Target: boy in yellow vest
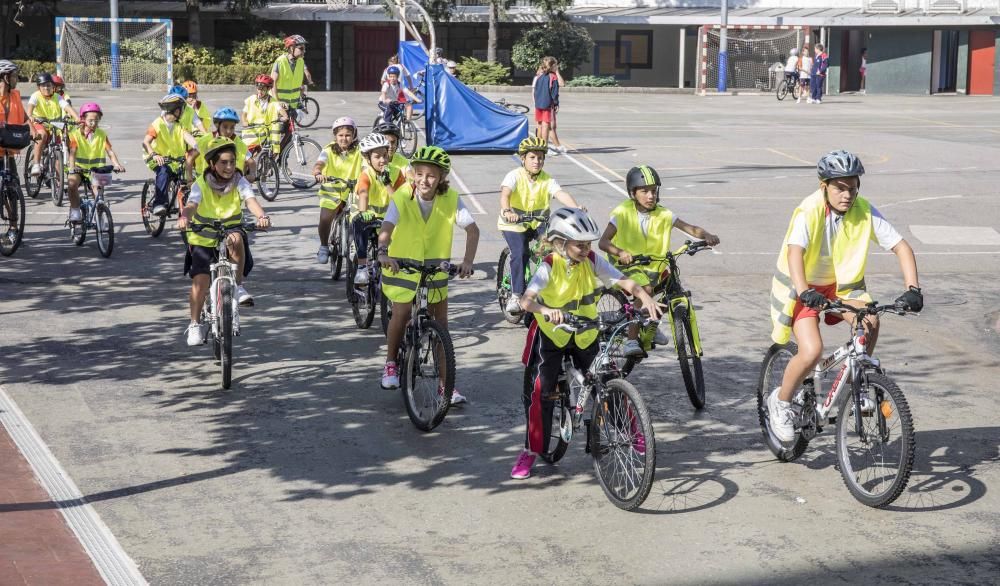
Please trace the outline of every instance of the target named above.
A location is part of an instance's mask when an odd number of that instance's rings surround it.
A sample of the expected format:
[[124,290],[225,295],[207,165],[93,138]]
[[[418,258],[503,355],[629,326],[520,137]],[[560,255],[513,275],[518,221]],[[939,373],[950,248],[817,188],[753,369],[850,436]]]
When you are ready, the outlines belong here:
[[364,164],[355,189],[357,201],[357,209],[352,219],[352,229],[359,266],[354,279],[354,284],[359,287],[364,287],[369,283],[368,267],[373,259],[368,259],[369,229],[370,223],[384,218],[391,198],[397,189],[403,185],[405,178],[400,171],[389,166],[389,153],[390,143],[384,135],[373,132],[361,140],[359,148],[364,158]]
[[[253,299],[241,283],[252,269],[253,263],[248,241],[242,228],[244,204],[256,218],[257,228],[266,229],[270,226],[270,220],[257,200],[252,187],[236,170],[236,145],[230,139],[216,138],[209,143],[205,156],[208,166],[192,188],[177,225],[182,231],[192,224],[209,224],[215,220],[222,220],[226,226],[228,255],[237,264],[235,297],[240,305],[253,306]],[[215,233],[206,231],[188,233],[187,238],[188,250],[185,260],[185,274],[191,275],[192,285],[189,301],[191,321],[186,331],[187,346],[196,346],[204,343],[208,325],[198,323],[210,284],[210,265],[217,260]]]
[[[382,389],[399,388],[399,370],[395,361],[416,292],[419,276],[399,271],[398,260],[407,260],[429,266],[437,266],[451,259],[454,225],[466,231],[465,255],[459,266],[459,277],[466,278],[471,275],[479,238],[479,230],[471,214],[446,179],[451,167],[450,156],[440,147],[426,146],[417,149],[411,159],[413,177],[392,196],[379,237],[379,261],[383,268],[382,282],[384,295],[393,302],[391,320],[387,330],[387,357],[381,380]],[[447,275],[438,274],[428,285],[428,310],[437,322],[447,329],[448,307]],[[451,404],[458,404],[467,401],[456,389],[452,395]]]
[[67,184],[70,203],[69,220],[72,223],[81,221],[82,217],[80,206],[79,188],[81,181],[81,174],[100,167],[105,167],[107,158],[111,159],[115,171],[120,173],[126,171],[111,147],[111,143],[104,130],[97,128],[104,114],[97,103],[86,103],[81,108],[82,126],[71,131],[68,137],[68,167],[71,171]]
[[151,123],[144,138],[143,145],[148,167],[155,172],[155,195],[152,204],[152,214],[162,217],[166,215],[168,199],[167,189],[170,181],[180,173],[180,164],[167,162],[166,158],[185,159],[184,168],[186,182],[192,182],[192,169],[197,149],[197,144],[193,136],[182,127],[180,119],[186,105],[184,98],[177,94],[171,93],[162,98],[158,104],[162,114]]
[[328,245],[331,228],[334,222],[344,210],[350,192],[339,184],[329,182],[333,177],[348,181],[357,180],[361,172],[362,159],[357,134],[357,126],[354,120],[348,117],[340,117],[332,125],[334,140],[322,150],[313,169],[313,174],[320,186],[318,193],[320,209],[318,232],[320,244],[317,254],[317,263],[326,264],[329,260],[329,250]]
[[212,140],[219,137],[228,139],[234,142],[237,148],[236,155],[237,170],[251,183],[255,180],[256,162],[251,156],[247,145],[236,133],[236,125],[239,121],[239,117],[233,109],[224,106],[215,112],[212,117],[216,130],[211,134],[202,135],[197,140],[199,154],[195,163],[195,170],[196,176],[201,176],[207,167],[207,162],[203,154]]
[[[819,190],[803,200],[794,211],[779,255],[771,293],[772,340],[779,344],[788,343],[793,332],[799,349],[786,367],[782,382],[767,398],[771,430],[780,441],[787,443],[795,441],[794,416],[790,403],[796,391],[821,358],[823,347],[817,316],[830,300],[840,299],[844,303],[859,307],[873,300],[866,291],[865,270],[870,242],[874,241],[897,256],[907,290],[896,300],[909,311],[920,312],[923,304],[914,253],[910,246],[872,204],[858,194],[864,167],[856,155],[840,149],[826,155],[818,162]],[[873,352],[878,333],[878,319],[871,316],[865,319],[869,352]],[[838,316],[827,313],[825,321],[830,325],[843,320]],[[845,317],[853,325],[853,314]]]
[[553,213],[546,231],[546,238],[554,250],[539,266],[520,301],[523,310],[534,314],[535,319],[529,331],[525,363],[533,376],[534,384],[525,390],[523,400],[527,422],[525,446],[511,472],[512,479],[524,479],[530,477],[533,464],[537,456],[545,451],[551,419],[544,421],[542,402],[555,391],[564,356],[570,357],[578,370],[587,371],[599,351],[596,328],[572,334],[557,328],[563,321],[563,311],[583,318],[596,319],[598,302],[602,289],[617,286],[637,297],[648,310],[651,319],[658,319],[661,314],[659,306],[641,286],[627,278],[604,258],[591,251],[591,243],[600,236],[599,227],[584,210],[573,208],[561,208]]
[[194,115],[198,118],[207,135],[213,122],[206,104],[198,99],[198,87],[197,83],[191,80],[187,80],[182,85],[188,93],[186,100],[188,104],[193,111]]
[[[626,177],[626,185],[629,199],[617,206],[611,213],[610,221],[598,245],[620,269],[633,261],[634,256],[648,255],[663,258],[670,250],[671,231],[675,228],[695,238],[706,241],[709,246],[717,246],[720,241],[718,237],[702,228],[679,219],[668,209],[659,205],[661,180],[656,170],[649,166],[644,165],[631,168]],[[641,285],[646,292],[651,294],[663,271],[669,269],[665,260],[624,270],[628,277]],[[639,327],[634,325],[629,328],[628,337],[623,349],[626,356],[634,357],[645,355],[644,350],[638,340]],[[669,338],[657,328],[654,340],[657,345],[668,344]]]
[[210,128],[204,125],[202,119],[197,113],[192,101],[189,100],[189,92],[186,85],[180,84],[172,87],[170,93],[176,94],[183,98],[185,105],[181,115],[179,121],[184,130],[196,137],[206,134]]
[[276,100],[287,105],[293,112],[301,107],[300,98],[306,82],[311,85],[313,81],[304,59],[307,41],[300,35],[292,35],[284,39],[284,44],[288,52],[278,57],[273,65],[271,75],[275,81],[275,87],[272,94]]
[[34,122],[33,127],[37,144],[33,152],[33,163],[29,173],[34,177],[41,175],[41,154],[51,138],[51,134],[41,121],[47,122],[61,119],[68,115],[74,120],[79,121],[78,117],[66,100],[55,93],[55,87],[51,75],[47,73],[42,73],[37,76],[37,84],[38,90],[31,95],[25,108],[26,116]]
[[[525,289],[525,271],[529,261],[530,252],[529,243],[540,236],[550,212],[550,199],[555,198],[565,206],[575,208],[580,207],[574,198],[560,186],[558,182],[543,170],[548,145],[545,140],[535,137],[529,137],[520,142],[518,150],[522,166],[509,172],[501,182],[500,205],[500,214],[497,221],[497,228],[501,231],[510,251],[510,269],[512,294],[505,308],[508,313],[517,315],[522,312],[519,300]],[[521,216],[530,216],[543,218],[518,222]]]

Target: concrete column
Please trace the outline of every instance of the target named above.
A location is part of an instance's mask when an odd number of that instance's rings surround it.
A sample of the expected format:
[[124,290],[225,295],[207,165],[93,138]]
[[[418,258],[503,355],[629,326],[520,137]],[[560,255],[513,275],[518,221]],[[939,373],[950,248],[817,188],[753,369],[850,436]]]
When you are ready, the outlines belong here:
[[683,89],[685,80],[685,62],[686,28],[687,27],[681,26],[679,30],[679,55],[678,88]]
[[332,51],[331,47],[332,43],[331,23],[328,19],[325,23],[325,87],[326,91],[331,91],[332,87]]

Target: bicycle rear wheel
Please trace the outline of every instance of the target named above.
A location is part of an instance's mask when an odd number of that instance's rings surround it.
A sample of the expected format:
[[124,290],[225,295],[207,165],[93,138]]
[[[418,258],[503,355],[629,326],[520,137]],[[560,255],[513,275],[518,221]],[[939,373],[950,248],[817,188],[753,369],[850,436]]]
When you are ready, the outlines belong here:
[[320,110],[318,102],[313,97],[306,97],[301,100],[301,106],[297,120],[297,125],[304,128],[308,128],[314,125],[318,118]]
[[[543,432],[546,442],[540,455],[546,462],[554,464],[561,460],[568,448],[569,443],[564,437],[564,433],[572,434],[572,413],[567,405],[563,404],[563,396],[569,396],[565,381],[560,381],[557,388],[558,398],[550,400],[543,399],[541,404],[542,410]],[[529,395],[535,382],[534,369],[529,366],[524,369],[523,378],[523,392]]]
[[690,320],[690,313],[686,307],[681,306],[674,310],[673,321],[673,334],[677,356],[681,373],[690,402],[697,410],[705,407],[705,390],[703,370],[700,357],[695,349],[693,329]]
[[280,182],[279,173],[276,164],[272,158],[267,156],[260,156],[258,160],[257,178],[256,185],[263,198],[268,201],[274,201],[280,190]]
[[793,98],[797,100],[800,98],[802,89],[800,84],[796,82],[793,84],[791,92]]
[[342,238],[340,234],[343,226],[338,218],[334,224],[329,237],[329,260],[332,280],[338,280],[342,273],[344,257],[342,250]]
[[777,100],[782,101],[786,96],[788,92],[788,83],[783,81],[779,83],[778,82],[778,86],[776,90],[776,94]]
[[219,320],[218,329],[220,336],[221,355],[220,360],[222,379],[222,385],[224,389],[229,389],[231,385],[232,375],[233,314],[233,288],[230,279],[220,279],[218,285],[220,289],[217,294],[217,300],[216,315]]
[[9,182],[5,182],[0,197],[0,254],[7,256],[13,255],[19,247],[23,238],[25,218],[25,203],[23,194],[19,187],[13,184],[14,178]]
[[113,251],[114,245],[114,225],[112,216],[109,208],[106,204],[102,203],[97,206],[96,212],[95,235],[99,250],[102,256],[106,258],[110,257]]
[[399,144],[400,152],[407,158],[411,157],[417,148],[419,141],[419,137],[417,127],[413,122],[402,119],[400,123],[400,128],[401,134]]
[[[40,160],[41,174],[37,177],[33,177],[30,172],[33,162],[33,156],[32,149],[25,149],[24,168],[23,172],[24,178],[24,184],[29,197],[34,198],[39,197],[42,185],[45,181],[46,172],[48,168],[46,151],[42,150],[42,155]],[[33,143],[33,148],[41,148],[40,143]],[[15,168],[14,173],[17,173]]]
[[280,164],[284,177],[293,187],[311,185],[314,181],[312,169],[323,149],[318,142],[308,137],[301,136],[296,133],[282,151],[280,157]]
[[861,390],[875,406],[866,414],[854,392],[843,393],[839,403],[836,430],[836,447],[840,472],[847,488],[858,501],[870,507],[881,508],[893,502],[905,489],[911,473],[914,458],[915,438],[911,412],[902,392],[890,378],[874,372],[864,374]]
[[392,315],[392,301],[387,298],[381,288],[381,281],[380,279],[379,288],[379,295],[380,317],[383,335],[387,337],[387,331]]
[[597,304],[598,315],[606,321],[611,321],[618,320],[623,316],[624,306],[627,301],[625,294],[621,291],[617,289],[611,289],[605,291],[598,301]]
[[527,106],[522,104],[505,102],[506,103],[501,104],[509,111],[520,114],[527,114],[531,109]]
[[162,232],[165,226],[165,218],[153,215],[152,212],[152,206],[154,186],[152,180],[147,180],[143,185],[141,197],[141,207],[140,211],[143,224],[148,234],[154,237],[158,237]]
[[780,385],[789,360],[797,353],[797,346],[792,342],[785,344],[773,344],[766,354],[763,360],[757,388],[757,402],[758,418],[767,446],[778,459],[784,462],[790,462],[800,457],[810,442],[799,433],[791,447],[786,447],[770,430],[767,400],[773,389]]
[[[415,343],[406,350],[405,368],[401,388],[407,412],[413,424],[422,431],[431,431],[443,421],[449,409],[454,388],[455,370],[455,356],[451,338],[446,330],[438,323],[432,320],[426,320],[420,324]],[[444,379],[440,378],[443,371]]]
[[622,379],[609,380],[603,396],[593,402],[593,412],[590,424],[591,454],[594,460],[594,469],[603,490],[611,502],[621,509],[631,511],[639,507],[648,496],[654,478],[656,462],[653,429],[648,409],[638,392],[630,383]]
[[61,156],[61,152],[57,151],[56,156],[50,158],[48,178],[50,185],[51,198],[53,202],[57,207],[62,207],[65,193],[64,172],[64,165]]
[[519,324],[523,317],[523,311],[513,315],[507,311],[506,306],[513,294],[511,286],[510,267],[510,250],[506,246],[502,251],[499,258],[496,271],[496,286],[497,300],[500,311],[506,321],[512,324]]

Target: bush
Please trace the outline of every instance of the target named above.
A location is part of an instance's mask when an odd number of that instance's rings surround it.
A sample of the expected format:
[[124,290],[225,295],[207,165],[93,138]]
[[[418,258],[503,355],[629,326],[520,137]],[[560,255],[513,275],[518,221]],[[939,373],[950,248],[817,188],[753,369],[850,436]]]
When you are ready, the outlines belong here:
[[554,56],[559,62],[560,70],[567,72],[579,65],[588,61],[594,46],[594,42],[585,28],[560,21],[553,21],[543,26],[525,29],[520,38],[512,48],[512,61],[517,68],[532,71],[537,70],[542,58],[546,56]]
[[54,44],[50,41],[43,42],[33,39],[24,39],[22,44],[12,51],[12,56],[8,59],[19,60],[33,60],[46,62],[54,60],[55,56]]
[[602,76],[583,75],[574,78],[565,84],[569,87],[616,87],[619,85],[617,80],[612,76]]
[[457,76],[459,80],[468,85],[505,85],[509,83],[510,79],[510,69],[499,63],[491,63],[470,57],[463,57],[461,61],[457,66]]
[[221,65],[226,63],[226,53],[221,50],[200,46],[195,46],[188,43],[184,43],[174,48],[173,53],[173,59],[175,66],[180,64],[201,65]]
[[149,63],[153,63],[165,61],[165,56],[162,43],[154,39],[137,39],[127,38],[121,41],[120,48],[122,60],[128,59],[134,62]]
[[[27,82],[39,73],[46,72],[53,74],[56,72],[56,63],[47,61],[42,61],[22,59],[13,59],[13,62],[19,67],[18,74],[19,81],[23,82]],[[22,87],[22,92],[25,90]]]
[[283,42],[283,32],[276,35],[272,33],[262,33],[257,36],[234,44],[232,58],[232,64],[237,65],[253,65],[270,67],[278,57],[286,52]]
[[183,80],[191,79],[199,84],[243,85],[251,86],[255,76],[262,72],[260,65],[201,65],[183,64],[174,66],[174,74],[176,79]]

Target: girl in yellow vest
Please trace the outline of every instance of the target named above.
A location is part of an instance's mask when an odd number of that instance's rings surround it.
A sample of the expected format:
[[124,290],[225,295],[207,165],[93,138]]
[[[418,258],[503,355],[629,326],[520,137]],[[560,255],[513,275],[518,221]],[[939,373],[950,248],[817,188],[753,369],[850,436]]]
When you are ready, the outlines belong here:
[[312,84],[312,78],[304,59],[307,41],[301,35],[292,35],[284,39],[284,44],[288,52],[278,57],[273,65],[271,75],[275,81],[275,87],[272,94],[277,101],[287,104],[290,109],[295,110],[300,108],[300,98],[306,82]]
[[[436,267],[451,258],[454,225],[466,231],[465,255],[459,266],[459,277],[466,278],[471,275],[479,237],[479,230],[470,213],[446,179],[452,165],[449,155],[440,147],[426,146],[418,148],[411,159],[413,177],[392,196],[379,237],[379,261],[383,268],[382,282],[384,295],[393,302],[391,320],[387,330],[387,357],[381,381],[382,389],[399,388],[398,366],[395,361],[416,292],[419,276],[399,271],[398,259]],[[428,285],[428,309],[438,323],[447,329],[448,307],[447,275],[438,275]],[[466,399],[455,389],[452,396],[452,404],[464,403]]]
[[373,132],[384,135],[389,142],[390,146],[388,153],[389,155],[389,168],[406,176],[409,165],[409,160],[399,152],[399,143],[401,136],[401,131],[397,125],[390,123],[381,122],[373,128]]
[[[199,153],[204,153],[212,140],[219,137],[229,139],[237,145],[237,169],[251,183],[255,180],[256,162],[251,156],[248,145],[236,134],[236,125],[239,121],[239,117],[233,109],[225,107],[216,111],[211,117],[216,129],[215,132],[198,138],[197,142]],[[201,176],[207,167],[207,162],[203,154],[199,154],[195,163],[195,171],[197,176]]]
[[277,155],[280,151],[281,134],[283,125],[288,119],[284,105],[271,99],[269,92],[274,83],[273,79],[265,74],[256,75],[255,82],[256,94],[248,97],[244,102],[244,106],[240,115],[243,126],[242,137],[252,152],[256,153],[264,137],[269,137],[273,152]]
[[369,240],[369,224],[385,217],[392,195],[405,182],[405,178],[400,171],[389,166],[389,141],[382,134],[372,133],[360,141],[360,148],[365,162],[355,188],[357,200],[357,209],[351,224],[359,266],[354,279],[354,284],[359,287],[365,286],[369,283],[368,267],[373,259],[369,259],[367,255]]
[[191,182],[194,159],[197,153],[197,144],[193,136],[183,129],[179,120],[186,105],[182,96],[171,93],[162,98],[158,104],[162,114],[152,122],[144,138],[143,144],[148,167],[155,172],[155,190],[152,213],[161,217],[166,214],[169,195],[166,191],[171,180],[179,174],[181,166],[167,162],[166,158],[184,158],[185,181]]
[[[803,200],[795,210],[783,242],[772,284],[771,297],[772,338],[775,343],[786,344],[794,332],[799,351],[787,364],[781,384],[768,397],[769,418],[772,431],[779,440],[787,443],[795,440],[794,415],[790,403],[796,391],[821,357],[823,346],[817,317],[829,300],[839,299],[844,303],[859,307],[872,300],[866,291],[865,270],[870,242],[874,241],[897,256],[907,290],[895,302],[903,304],[908,311],[918,312],[924,307],[913,249],[867,200],[858,194],[864,167],[856,156],[841,149],[826,155],[818,162],[819,190]],[[869,352],[873,352],[878,333],[878,319],[871,316],[865,319]],[[833,324],[842,321],[840,317],[826,314],[826,323]],[[853,323],[853,315],[847,315],[846,319]]]
[[197,113],[192,101],[189,100],[189,92],[186,85],[181,85],[172,86],[170,92],[178,95],[184,100],[185,104],[183,111],[179,119],[180,123],[184,130],[197,137],[207,133],[209,127],[204,125],[202,119]]
[[555,327],[563,322],[563,312],[590,319],[597,318],[597,305],[602,289],[617,286],[637,297],[648,309],[651,319],[658,319],[661,314],[659,306],[641,286],[627,278],[604,258],[591,251],[591,243],[600,236],[599,227],[584,210],[573,208],[561,208],[553,213],[546,231],[546,238],[554,250],[539,266],[521,299],[522,310],[533,313],[535,318],[529,331],[525,353],[526,368],[533,374],[534,383],[522,395],[527,423],[525,445],[512,470],[511,477],[515,479],[528,478],[537,455],[545,451],[551,420],[543,417],[543,397],[551,396],[556,388],[564,356],[570,357],[577,369],[584,371],[590,367],[599,349],[597,330],[593,329],[574,334]]
[[[619,268],[632,262],[634,256],[650,255],[663,258],[670,250],[671,231],[675,228],[697,239],[706,241],[709,246],[717,246],[720,241],[718,237],[702,228],[679,219],[668,209],[659,205],[661,180],[656,170],[649,166],[644,165],[631,168],[626,177],[626,187],[630,198],[612,210],[609,223],[598,245]],[[669,267],[665,261],[625,269],[627,276],[641,285],[646,292],[651,294],[661,275]],[[634,325],[629,328],[628,337],[623,349],[625,354],[632,357],[644,355],[644,349],[638,340],[640,327]],[[663,345],[668,344],[669,338],[657,328],[654,340],[656,344]]]
[[25,108],[27,117],[34,122],[33,127],[37,143],[33,153],[33,163],[29,173],[36,178],[41,174],[40,158],[43,151],[51,137],[50,131],[40,122],[62,119],[67,116],[78,122],[78,117],[65,99],[55,93],[55,87],[51,75],[47,73],[42,73],[37,76],[37,84],[38,90],[31,95]]
[[69,218],[70,223],[82,221],[80,206],[79,188],[82,174],[98,168],[105,167],[107,158],[110,158],[116,172],[123,173],[125,169],[112,149],[112,145],[105,132],[98,126],[104,114],[97,103],[86,103],[81,108],[82,126],[69,132],[68,167],[71,171],[67,184],[70,203]]
[[543,168],[548,145],[545,139],[530,137],[520,142],[518,152],[523,166],[509,172],[501,182],[500,205],[501,209],[497,224],[510,250],[510,270],[512,294],[505,309],[510,314],[521,314],[519,300],[525,289],[525,272],[530,253],[529,245],[531,241],[541,236],[540,230],[544,230],[545,221],[537,219],[518,223],[519,216],[531,215],[548,217],[551,198],[557,198],[565,207],[580,208],[575,199],[558,184]]
[[[228,255],[237,263],[236,279],[237,285],[235,295],[241,306],[253,306],[253,299],[242,283],[253,267],[253,261],[243,228],[243,204],[256,216],[257,228],[266,229],[270,226],[270,220],[258,201],[249,182],[236,172],[236,144],[222,137],[211,140],[205,155],[208,166],[192,188],[177,225],[182,231],[192,224],[208,224],[221,219],[226,227]],[[210,286],[210,265],[218,260],[214,234],[204,231],[188,233],[187,238],[188,250],[185,260],[185,273],[193,279],[189,302],[191,321],[186,331],[186,338],[188,346],[196,346],[204,343],[209,324],[199,324],[198,320]]]
[[333,178],[338,178],[346,181],[357,180],[361,172],[362,159],[357,136],[357,126],[354,120],[348,117],[341,117],[334,121],[332,128],[334,140],[322,150],[313,169],[313,174],[320,186],[318,193],[320,209],[318,229],[320,244],[317,254],[317,263],[326,264],[329,260],[328,242],[332,224],[343,211],[350,192],[340,185],[327,181]]
[[212,119],[206,104],[198,99],[198,88],[197,83],[191,80],[187,80],[182,85],[188,93],[186,100],[189,105],[201,123],[203,129],[207,132],[211,127],[212,123]]

